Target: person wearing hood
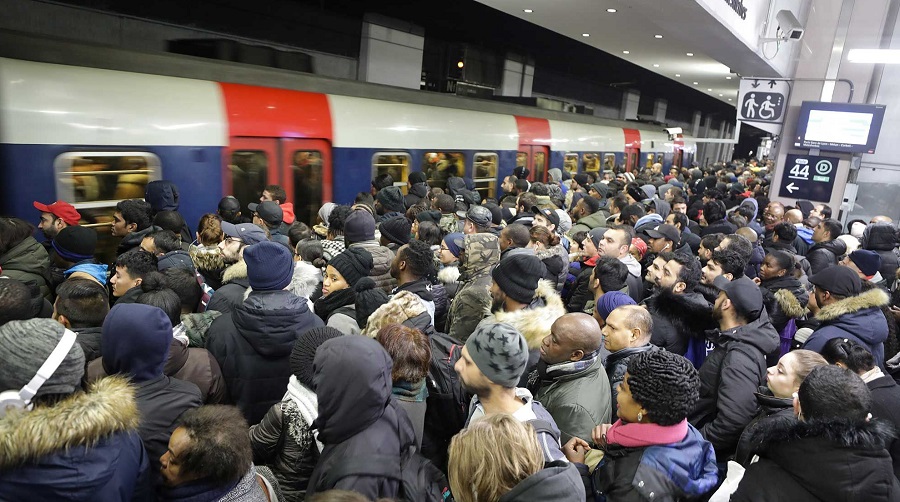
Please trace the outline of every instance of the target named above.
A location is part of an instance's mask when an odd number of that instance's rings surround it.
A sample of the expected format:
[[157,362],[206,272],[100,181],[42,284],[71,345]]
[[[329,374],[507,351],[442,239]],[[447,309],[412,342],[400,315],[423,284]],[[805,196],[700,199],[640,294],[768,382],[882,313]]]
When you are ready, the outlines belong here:
[[148,454],[137,431],[141,417],[135,399],[135,387],[124,377],[110,377],[89,386],[85,393],[80,390],[85,364],[83,353],[72,332],[50,318],[8,322],[0,328],[0,387],[17,391],[26,386],[58,346],[64,356],[52,374],[36,390],[33,397],[27,399],[34,408],[4,413],[0,418],[3,440],[0,444],[0,498],[7,500],[78,500],[104,502],[117,502],[125,500],[153,500]]
[[113,237],[120,237],[121,240],[117,247],[117,256],[139,247],[145,236],[160,229],[152,225],[151,208],[149,203],[140,199],[126,199],[117,203],[111,227],[111,233]]
[[396,466],[399,472],[401,454],[415,444],[416,438],[412,423],[395,399],[391,399],[392,389],[392,361],[386,350],[374,339],[361,336],[341,336],[326,341],[317,349],[313,362],[313,382],[318,405],[318,415],[313,424],[323,448],[307,485],[306,498],[331,489],[340,489],[356,491],[371,500],[383,497],[392,498],[398,496],[400,485],[398,478],[354,472],[347,468],[352,460],[374,456],[396,458]]
[[[151,207],[151,220],[159,213],[165,211],[171,211],[177,213],[179,206],[179,193],[177,185],[168,180],[158,180],[150,182],[146,186],[144,199]],[[190,242],[191,238],[191,232],[183,218],[179,213],[181,221],[178,229],[173,231],[180,234],[184,242]]]
[[282,220],[285,225],[292,225],[296,219],[293,204],[288,202],[286,192],[280,185],[267,185],[264,189],[259,200],[260,203],[270,201],[278,205],[282,211]]
[[167,268],[176,267],[189,269],[195,273],[197,273],[189,253],[183,250],[181,244],[182,242],[179,236],[170,230],[159,230],[149,234],[143,238],[141,245],[141,249],[156,256],[158,261],[158,269],[161,271]]
[[830,365],[814,368],[800,386],[793,399],[793,410],[798,418],[776,421],[753,432],[751,441],[761,459],[747,468],[739,485],[731,497],[731,502],[799,502],[841,499],[846,500],[876,502],[900,500],[900,483],[894,473],[891,457],[885,448],[893,436],[889,427],[877,420],[871,420],[872,397],[864,381],[850,370]]
[[101,328],[110,309],[108,295],[105,287],[95,281],[83,278],[72,278],[61,284],[57,290],[57,296],[53,308],[52,318],[68,329],[74,331],[78,336],[77,340],[84,354],[86,367],[92,361],[101,357]]
[[221,227],[225,237],[218,245],[224,261],[227,266],[222,275],[222,286],[216,290],[207,306],[207,311],[217,311],[223,314],[227,314],[244,301],[245,292],[250,285],[247,273],[247,266],[242,255],[248,246],[268,241],[268,237],[263,229],[252,223],[243,223],[236,225],[223,221]]
[[209,336],[206,347],[219,363],[232,402],[236,404],[251,424],[258,423],[270,407],[279,401],[290,377],[289,356],[296,339],[309,328],[324,325],[323,321],[309,310],[306,300],[284,289],[289,285],[293,275],[293,264],[291,253],[282,245],[270,242],[262,242],[246,248],[244,252],[249,282],[253,290],[247,298],[231,312],[216,319],[209,328]]
[[320,240],[324,240],[328,238],[329,227],[330,223],[329,221],[331,213],[338,205],[332,202],[325,202],[320,208],[317,214],[317,221],[312,230],[315,234],[315,237]]
[[663,199],[655,197],[654,198],[647,200],[645,206],[649,214],[658,214],[664,222],[671,211],[671,207],[670,203]]
[[423,199],[427,198],[429,187],[427,183],[427,178],[426,174],[420,171],[416,171],[409,174],[407,182],[408,186],[408,192],[404,197],[404,204],[406,208],[412,207],[413,206]]
[[806,254],[806,258],[809,263],[812,274],[817,274],[826,268],[836,265],[841,257],[847,252],[846,244],[841,240],[836,238],[841,234],[841,224],[837,220],[827,219],[820,222],[815,228],[813,232],[813,240],[815,243]]
[[699,374],[684,357],[665,351],[647,351],[629,359],[624,379],[619,386],[617,420],[612,424],[600,424],[592,432],[593,443],[604,453],[602,462],[590,474],[584,458],[591,447],[585,439],[575,437],[563,447],[567,457],[581,473],[588,500],[691,500],[700,498],[717,485],[716,455],[712,446],[686,418],[698,400]]
[[[372,257],[373,265],[369,274],[378,287],[388,293],[397,285],[390,273],[391,264],[394,258],[394,253],[388,248],[379,244],[375,239],[376,224],[374,216],[368,211],[357,209],[352,211],[345,219],[343,229],[346,248],[360,248],[369,252]],[[399,203],[402,210],[402,197]]]
[[752,210],[752,215],[748,219],[748,226],[758,234],[761,236],[765,234],[765,230],[761,224],[756,220],[759,213],[758,202],[756,199],[751,197],[746,199],[741,202],[740,206],[747,207]]
[[[544,462],[540,445],[531,426],[517,420],[509,414],[498,413],[473,423],[454,437],[449,450],[449,480],[454,499],[460,502],[494,501],[501,502],[534,502],[550,500],[561,502],[584,502],[583,486],[576,467],[563,461]],[[484,445],[498,445],[511,454],[497,455]]]
[[814,287],[814,300],[819,309],[814,318],[820,322],[819,327],[808,337],[803,345],[804,349],[821,352],[826,342],[833,338],[847,338],[865,346],[873,355],[879,368],[885,369],[884,343],[889,333],[887,320],[881,308],[889,303],[890,299],[888,294],[880,288],[874,288],[862,293],[862,285],[857,273],[847,266],[832,267],[809,278]]
[[256,464],[269,466],[277,479],[285,500],[290,502],[304,500],[307,485],[318,458],[324,446],[319,439],[313,424],[318,415],[318,403],[315,392],[313,364],[317,349],[327,341],[344,335],[339,331],[329,326],[309,329],[295,342],[290,358],[291,375],[283,399],[272,406],[259,424],[250,427],[250,439],[253,452],[253,459]]
[[806,312],[806,306],[809,301],[809,293],[794,275],[796,267],[793,257],[788,253],[781,251],[774,251],[767,254],[762,264],[757,282],[763,295],[764,303],[773,325],[782,337],[780,354],[783,354],[790,350],[793,334],[784,331],[790,321],[802,318]]
[[154,473],[158,471],[160,458],[166,450],[169,437],[176,428],[179,417],[187,410],[201,406],[203,402],[201,392],[195,384],[166,376],[164,369],[172,339],[172,327],[170,319],[160,308],[135,303],[113,306],[103,324],[101,341],[102,353],[102,368],[109,375],[120,374],[129,378],[137,387],[136,399],[141,418],[138,432],[147,450]]
[[690,421],[715,448],[716,457],[722,466],[734,454],[741,432],[756,414],[757,408],[755,393],[758,387],[764,383],[766,372],[766,356],[779,348],[779,338],[766,313],[761,292],[754,282],[744,277],[730,281],[724,276],[716,277],[715,286],[720,290],[713,309],[713,316],[719,323],[718,329],[707,333],[716,346],[699,369],[700,383],[700,399],[689,416]]
[[16,218],[0,218],[0,268],[7,277],[18,280],[24,283],[31,283],[40,288],[41,295],[49,301],[52,297],[50,278],[50,260],[47,250],[33,237],[34,227],[26,221]]
[[637,302],[641,302],[643,293],[642,270],[640,264],[630,252],[631,243],[635,236],[635,230],[627,225],[613,225],[604,233],[597,246],[599,255],[618,259],[628,267],[629,274],[626,280],[628,287],[628,294]]
[[59,231],[51,243],[50,257],[51,261],[50,273],[54,291],[64,281],[77,272],[79,276],[93,279],[101,284],[105,284],[108,272],[108,265],[97,263],[94,257],[96,251],[97,233],[94,229],[77,226],[68,226]]
[[464,342],[484,318],[491,314],[491,296],[488,289],[491,285],[491,270],[500,262],[500,250],[498,238],[492,234],[480,233],[462,236],[463,245],[459,252],[460,264],[460,286],[450,306],[445,332],[452,338]]
[[897,228],[893,225],[889,223],[875,223],[867,226],[863,233],[861,244],[862,249],[876,252],[881,258],[881,265],[878,270],[882,277],[892,282],[897,270],[900,265],[900,259],[897,254],[898,235]]

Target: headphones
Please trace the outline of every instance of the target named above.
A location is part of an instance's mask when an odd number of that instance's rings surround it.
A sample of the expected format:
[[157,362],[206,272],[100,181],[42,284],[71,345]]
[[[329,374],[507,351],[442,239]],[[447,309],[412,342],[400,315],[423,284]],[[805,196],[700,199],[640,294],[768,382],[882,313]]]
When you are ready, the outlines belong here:
[[44,383],[52,376],[62,363],[75,343],[77,334],[66,328],[59,342],[31,380],[20,390],[11,390],[0,392],[0,418],[4,417],[10,409],[19,410],[31,410],[31,401]]

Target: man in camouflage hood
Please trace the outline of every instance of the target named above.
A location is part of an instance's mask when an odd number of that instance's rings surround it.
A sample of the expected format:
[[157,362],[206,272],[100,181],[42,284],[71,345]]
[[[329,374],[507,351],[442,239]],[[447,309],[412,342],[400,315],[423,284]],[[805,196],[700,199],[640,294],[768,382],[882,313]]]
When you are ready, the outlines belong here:
[[484,233],[477,233],[464,236],[464,249],[460,256],[460,287],[453,300],[447,319],[446,331],[451,337],[464,342],[475,329],[479,322],[490,314],[491,298],[489,291],[492,280],[490,272],[500,259],[499,239],[496,235]]

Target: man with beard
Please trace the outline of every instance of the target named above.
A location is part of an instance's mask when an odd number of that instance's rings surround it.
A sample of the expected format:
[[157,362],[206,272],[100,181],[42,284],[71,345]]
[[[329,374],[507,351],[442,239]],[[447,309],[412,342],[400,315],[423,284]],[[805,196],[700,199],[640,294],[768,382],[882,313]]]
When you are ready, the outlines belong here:
[[713,251],[711,257],[706,264],[701,270],[701,284],[709,286],[713,286],[716,278],[723,275],[727,280],[733,280],[744,276],[744,270],[747,264],[737,252],[725,249]]
[[600,200],[589,196],[583,196],[578,201],[570,213],[571,219],[577,223],[570,230],[569,235],[573,235],[580,231],[588,232],[593,229],[607,226],[607,222],[608,214],[602,210],[602,205]]
[[[564,458],[559,441],[559,430],[551,415],[539,402],[535,401],[528,390],[517,386],[525,371],[529,355],[528,344],[522,334],[509,324],[486,321],[480,324],[468,339],[454,368],[465,390],[473,395],[466,425],[487,415],[502,413],[509,414],[521,422],[533,424],[546,463]],[[503,447],[504,445],[484,445],[488,447]]]
[[225,263],[230,265],[223,271],[223,285],[213,294],[206,309],[218,311],[224,314],[232,311],[235,307],[243,302],[245,293],[249,285],[246,264],[243,259],[243,252],[247,246],[268,240],[265,231],[257,225],[250,223],[244,223],[236,225],[223,221],[221,226],[226,238],[218,245],[222,252]]
[[421,240],[414,240],[399,248],[396,255],[391,263],[390,270],[391,276],[396,279],[399,286],[393,290],[392,295],[402,291],[408,291],[417,295],[431,318],[431,324],[434,325],[435,315],[435,299],[432,289],[432,285],[428,278],[436,273],[434,269],[434,254],[429,245]]
[[724,277],[718,277],[714,284],[720,291],[713,309],[713,317],[718,323],[718,329],[711,333],[715,348],[699,369],[700,383],[700,399],[688,419],[714,447],[721,468],[734,453],[740,434],[757,413],[757,401],[755,395],[758,387],[766,383],[766,356],[779,348],[779,336],[770,322],[764,308],[762,294],[754,282],[745,277],[730,281]]
[[[664,266],[659,281],[659,289],[657,294],[647,300],[646,305],[653,319],[651,343],[679,355],[685,355],[694,362],[696,358],[692,358],[688,351],[692,341],[697,346],[705,357],[705,344],[703,333],[707,330],[715,327],[712,317],[712,307],[702,294],[695,291],[700,279],[699,263],[692,256],[681,253],[674,253]],[[703,358],[694,365],[699,366]]]
[[664,267],[667,262],[672,259],[673,253],[669,252],[662,252],[656,256],[649,266],[644,277],[645,285],[645,293],[647,298],[648,298],[657,292],[660,285],[660,279],[662,276]]

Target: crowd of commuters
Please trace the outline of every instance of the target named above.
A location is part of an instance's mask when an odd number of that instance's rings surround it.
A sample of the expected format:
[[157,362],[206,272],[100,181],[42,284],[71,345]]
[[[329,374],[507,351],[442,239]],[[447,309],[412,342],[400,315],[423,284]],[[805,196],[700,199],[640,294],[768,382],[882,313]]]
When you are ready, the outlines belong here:
[[148,184],[145,198],[119,201],[110,227],[117,244],[114,260],[101,260],[96,229],[81,226],[78,210],[67,201],[35,202],[37,228],[20,218],[0,218],[0,387],[0,500],[171,501],[628,501],[900,501],[900,341],[900,289],[897,226],[885,215],[841,225],[828,205],[798,200],[793,208],[769,199],[769,173],[753,161],[663,172],[660,163],[638,171],[570,173],[550,168],[548,182],[532,181],[522,167],[503,179],[501,199],[483,199],[469,179],[450,177],[442,188],[430,187],[424,173],[411,172],[405,188],[383,174],[349,206],[328,202],[307,222],[298,220],[283,188],[269,184],[254,202],[225,197],[191,230],[178,211],[179,189],[166,179]]

